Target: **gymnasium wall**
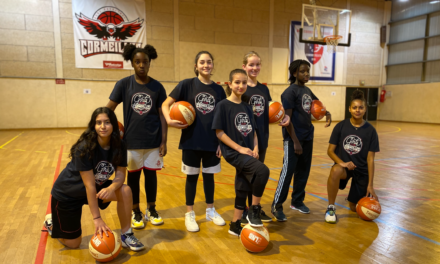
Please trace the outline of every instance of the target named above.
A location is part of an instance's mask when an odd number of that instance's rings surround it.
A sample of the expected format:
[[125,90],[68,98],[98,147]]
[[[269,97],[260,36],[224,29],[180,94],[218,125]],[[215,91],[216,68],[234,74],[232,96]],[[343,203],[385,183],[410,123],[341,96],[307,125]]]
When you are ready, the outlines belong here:
[[[116,81],[133,73],[133,71],[116,70],[76,69],[74,65],[73,29],[71,1],[67,0],[18,0],[14,1],[0,0],[0,119],[0,129],[31,128],[85,127],[92,110],[99,106],[105,105]],[[291,20],[301,20],[301,3],[310,3],[306,0],[146,0],[147,30],[147,42],[156,47],[160,57],[151,64],[150,75],[163,83],[169,93],[180,79],[193,77],[194,55],[201,50],[210,50],[215,58],[214,81],[225,82],[232,68],[241,67],[243,54],[251,50],[257,51],[262,57],[263,65],[259,80],[268,84],[274,100],[279,100],[279,96],[288,85],[289,28]],[[383,83],[383,48],[379,44],[379,30],[384,21],[386,3],[382,0],[319,0],[320,5],[351,9],[353,13],[352,24],[352,46],[348,48],[339,47],[337,54],[336,78],[334,82],[310,84],[311,88],[332,113],[334,120],[342,120],[344,116],[345,86],[354,87],[359,86],[359,80],[364,80],[367,86],[377,87]],[[66,84],[55,84],[55,78],[66,78]],[[122,110],[119,106],[117,110],[118,117],[122,118]],[[91,89],[91,94],[84,94],[82,89]]]

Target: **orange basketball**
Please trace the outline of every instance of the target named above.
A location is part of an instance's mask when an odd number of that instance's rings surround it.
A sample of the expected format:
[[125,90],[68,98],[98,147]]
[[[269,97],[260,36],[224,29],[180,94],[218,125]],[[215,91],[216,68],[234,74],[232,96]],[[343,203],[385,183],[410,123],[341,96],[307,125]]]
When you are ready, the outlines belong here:
[[326,112],[327,112],[325,107],[322,103],[321,101],[317,100],[313,100],[312,102],[311,109],[312,119],[316,120],[320,120],[325,116]]
[[112,232],[108,232],[108,238],[104,233],[102,238],[98,235],[95,234],[92,238],[89,243],[89,251],[94,259],[100,262],[107,262],[113,260],[117,257],[121,250],[121,242],[120,238],[116,233],[116,237]]
[[170,110],[170,117],[172,120],[176,120],[180,121],[184,124],[186,124],[190,125],[194,122],[196,114],[195,111],[194,107],[189,103],[184,101],[180,101],[174,103]]
[[123,124],[118,121],[118,125],[121,139],[123,139],[123,138],[125,131]]
[[269,233],[266,227],[253,227],[248,224],[243,227],[240,237],[241,242],[247,251],[252,252],[260,252],[264,250],[268,245],[270,240],[269,235]]
[[275,101],[271,101],[269,104],[269,123],[278,123],[284,118],[285,112],[285,111],[281,103]]
[[380,203],[376,200],[372,198],[368,197],[363,197],[365,198],[360,199],[357,204],[356,207],[356,211],[359,216],[364,220],[369,221],[371,221],[379,217],[379,216],[381,212],[381,208]]

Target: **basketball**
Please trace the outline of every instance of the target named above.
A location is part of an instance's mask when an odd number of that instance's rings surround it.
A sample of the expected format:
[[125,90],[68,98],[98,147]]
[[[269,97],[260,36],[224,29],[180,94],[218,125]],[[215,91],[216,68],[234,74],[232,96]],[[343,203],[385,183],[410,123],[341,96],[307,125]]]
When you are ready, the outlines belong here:
[[172,120],[176,120],[180,121],[184,124],[186,124],[190,125],[194,122],[196,114],[195,111],[194,107],[189,103],[184,101],[180,101],[174,103],[170,110],[170,117]]
[[124,22],[123,18],[118,14],[112,11],[107,11],[105,12],[104,12],[98,16],[98,20],[99,20],[105,24],[109,24],[110,23],[115,25],[119,25],[122,22]]
[[125,129],[123,125],[123,124],[118,121],[118,125],[121,139],[123,139],[124,133],[125,133]]
[[240,237],[241,242],[247,251],[256,253],[259,252],[263,251],[268,245],[270,240],[269,235],[269,233],[266,227],[253,227],[248,224],[243,227]]
[[117,257],[121,250],[121,241],[118,235],[115,236],[112,232],[108,232],[108,237],[103,233],[102,239],[99,234],[97,235],[95,234],[90,241],[89,246],[89,251],[94,259],[100,262],[107,262],[113,260]]
[[311,109],[312,119],[316,120],[320,120],[325,116],[326,112],[327,112],[325,107],[322,103],[321,101],[317,100],[313,100],[312,103]]
[[285,111],[281,103],[275,101],[271,101],[269,104],[269,123],[278,123],[284,118],[285,112]]
[[363,197],[365,198],[360,199],[357,204],[356,207],[356,211],[359,216],[364,220],[369,221],[371,221],[379,217],[379,216],[381,212],[381,208],[380,203],[376,200],[372,198],[368,197]]

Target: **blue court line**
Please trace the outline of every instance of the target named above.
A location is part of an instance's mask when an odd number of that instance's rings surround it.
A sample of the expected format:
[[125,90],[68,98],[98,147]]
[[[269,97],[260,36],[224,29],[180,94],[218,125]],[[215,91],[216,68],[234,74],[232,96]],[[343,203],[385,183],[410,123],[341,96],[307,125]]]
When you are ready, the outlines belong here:
[[[393,227],[399,230],[409,234],[425,240],[429,242],[433,243],[437,245],[440,245],[440,242],[436,241],[418,234],[398,226],[383,220],[379,219],[375,219],[374,221],[377,222]],[[306,192],[307,194],[322,200],[328,202],[328,199],[321,197],[317,195]],[[335,205],[339,206],[350,211],[352,210],[348,207],[341,204],[335,203]],[[278,181],[274,179],[269,177],[270,180],[276,181]],[[288,186],[292,189],[293,189],[293,186],[291,185]]]
[[[440,154],[436,154],[434,155],[428,155],[418,156],[410,157],[394,158],[376,159],[374,160],[379,161],[391,160],[402,159],[413,159],[418,158],[429,157],[440,156]],[[335,164],[333,163],[327,163],[323,164],[319,164],[311,165],[312,167],[317,166],[327,166]],[[282,169],[282,167],[277,167],[279,168],[270,168],[270,170],[273,170]]]

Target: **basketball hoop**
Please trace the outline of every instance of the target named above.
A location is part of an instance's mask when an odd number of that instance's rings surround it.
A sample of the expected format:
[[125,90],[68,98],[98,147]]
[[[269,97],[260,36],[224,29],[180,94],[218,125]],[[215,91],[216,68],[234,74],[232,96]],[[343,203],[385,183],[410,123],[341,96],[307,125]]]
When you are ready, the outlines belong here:
[[324,39],[325,43],[326,41],[327,47],[327,52],[330,53],[334,53],[337,51],[337,47],[339,42],[342,38],[342,36],[338,35],[331,35],[324,37]]

